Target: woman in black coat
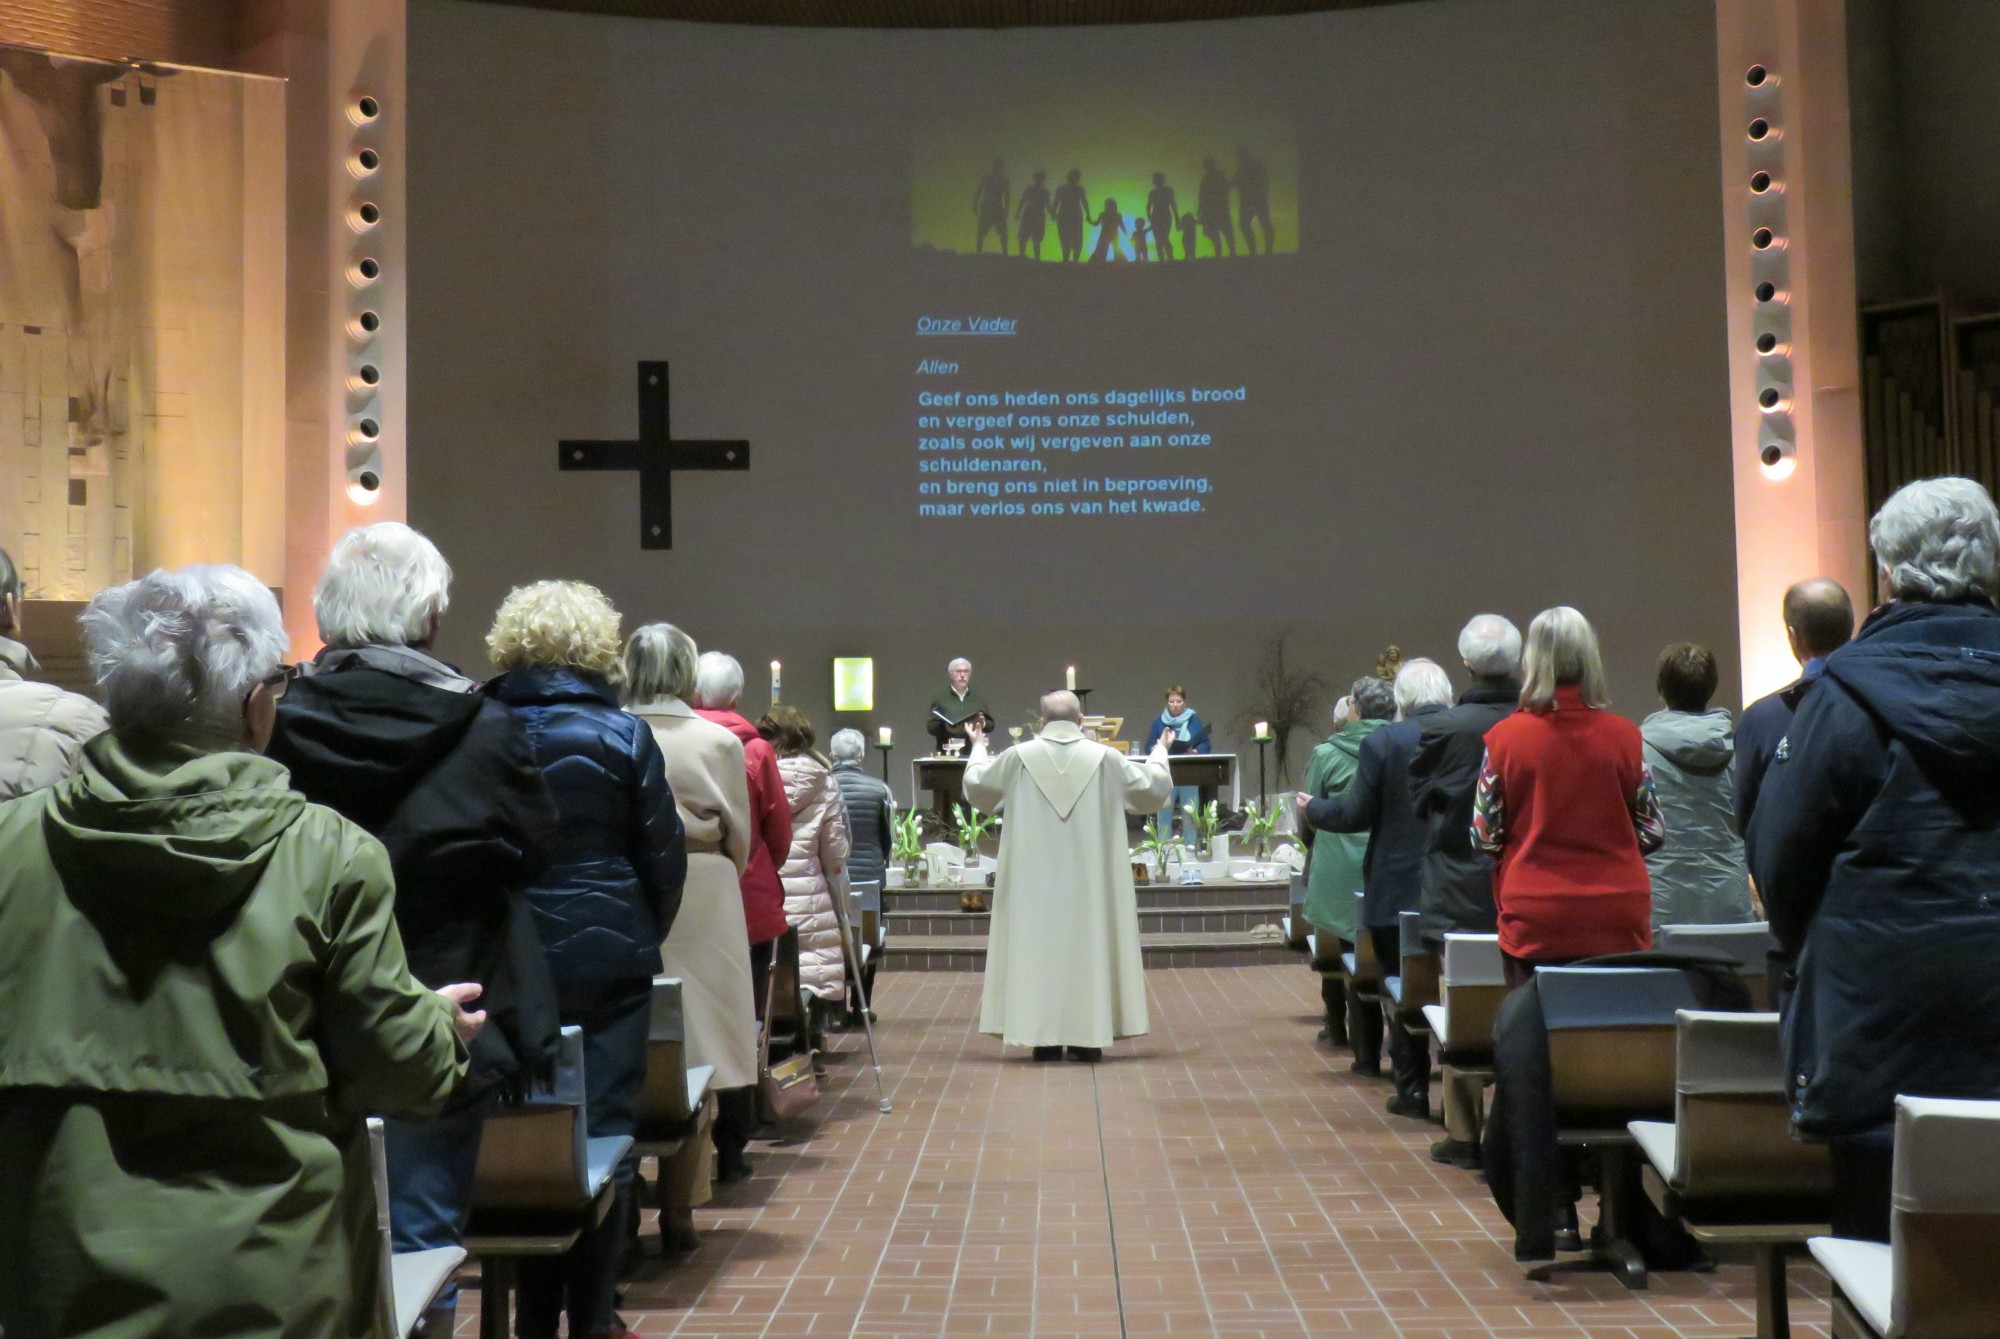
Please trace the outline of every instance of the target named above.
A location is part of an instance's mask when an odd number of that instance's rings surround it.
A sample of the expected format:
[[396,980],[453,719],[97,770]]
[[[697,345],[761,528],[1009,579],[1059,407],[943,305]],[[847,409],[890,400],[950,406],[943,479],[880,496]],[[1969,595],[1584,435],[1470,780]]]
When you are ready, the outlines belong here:
[[1836,1235],[1888,1240],[1893,1104],[1898,1094],[2000,1100],[2000,799],[2000,615],[1992,601],[2000,575],[2000,516],[1984,489],[1970,480],[1945,478],[1911,483],[1890,498],[1870,524],[1870,542],[1893,600],[1870,616],[1852,642],[1831,654],[1802,700],[1765,780],[1748,836],[1751,866],[1781,948],[1796,957],[1796,980],[1785,1006],[1785,1039],[1796,1132],[1832,1145]]

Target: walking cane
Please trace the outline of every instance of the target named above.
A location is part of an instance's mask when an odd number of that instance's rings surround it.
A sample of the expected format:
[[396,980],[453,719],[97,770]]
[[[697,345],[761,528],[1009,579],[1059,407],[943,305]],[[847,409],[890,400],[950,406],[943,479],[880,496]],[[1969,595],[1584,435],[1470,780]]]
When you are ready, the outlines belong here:
[[852,971],[871,1062],[878,1090],[878,1110],[885,1114],[892,1113],[892,1104],[886,1094],[883,1073],[872,1028],[872,1014],[858,944],[858,936],[851,923],[847,908],[851,886],[844,870],[839,877],[833,900],[836,920],[842,938],[845,960]]

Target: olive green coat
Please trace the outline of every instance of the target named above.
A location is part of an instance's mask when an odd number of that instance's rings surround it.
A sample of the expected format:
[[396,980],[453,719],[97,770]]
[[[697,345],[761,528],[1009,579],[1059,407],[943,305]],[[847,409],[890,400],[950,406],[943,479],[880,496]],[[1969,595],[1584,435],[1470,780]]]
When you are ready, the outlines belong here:
[[[1304,914],[1310,925],[1350,942],[1355,939],[1356,893],[1362,889],[1362,867],[1368,844],[1367,832],[1341,834],[1315,831],[1310,856]],[[1352,721],[1315,748],[1310,760],[1304,789],[1314,798],[1336,798],[1342,794],[1356,775],[1360,742],[1388,721],[1371,719]]]
[[108,733],[86,746],[78,773],[56,787],[0,805],[0,1328],[9,1339],[187,1335],[346,1336],[372,1333],[374,1300],[373,1203],[359,1123],[365,1113],[420,1116],[438,1108],[465,1070],[448,1003],[410,978],[392,915],[392,881],[384,850],[359,828],[291,791],[285,769],[257,755],[169,749],[142,758]]

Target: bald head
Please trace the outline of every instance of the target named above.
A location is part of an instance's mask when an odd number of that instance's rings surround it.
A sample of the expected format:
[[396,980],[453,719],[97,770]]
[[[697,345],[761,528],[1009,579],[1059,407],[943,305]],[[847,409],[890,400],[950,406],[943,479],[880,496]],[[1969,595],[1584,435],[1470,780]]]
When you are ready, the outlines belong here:
[[1826,656],[1846,643],[1853,634],[1854,614],[1849,594],[1833,579],[1818,578],[1797,583],[1787,590],[1783,603],[1783,618],[1798,658],[1802,661]]
[[1057,690],[1045,694],[1040,701],[1040,715],[1045,722],[1063,721],[1080,725],[1084,715],[1080,699],[1073,691]]

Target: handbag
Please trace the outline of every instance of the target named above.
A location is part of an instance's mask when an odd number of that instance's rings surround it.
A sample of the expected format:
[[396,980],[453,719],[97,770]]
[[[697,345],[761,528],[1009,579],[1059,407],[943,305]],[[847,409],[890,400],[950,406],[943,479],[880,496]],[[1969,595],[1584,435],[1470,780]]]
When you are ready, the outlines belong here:
[[759,1079],[758,1086],[760,1114],[763,1120],[770,1122],[782,1121],[803,1114],[819,1099],[819,1089],[810,1049],[772,1065],[770,1058],[770,1019],[775,1007],[776,964],[767,976],[765,1020],[760,1027]]

